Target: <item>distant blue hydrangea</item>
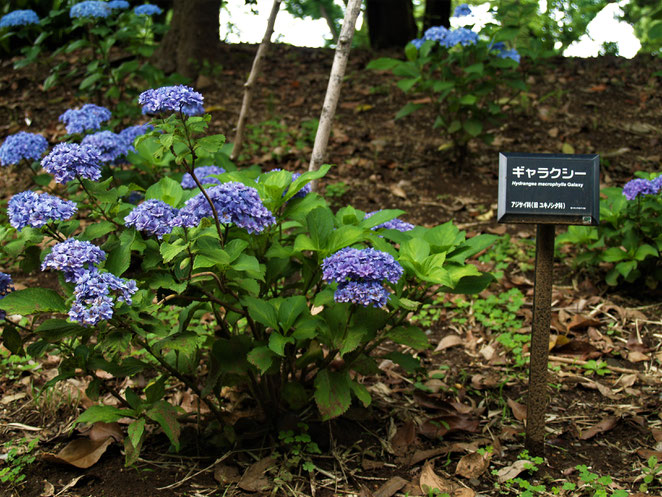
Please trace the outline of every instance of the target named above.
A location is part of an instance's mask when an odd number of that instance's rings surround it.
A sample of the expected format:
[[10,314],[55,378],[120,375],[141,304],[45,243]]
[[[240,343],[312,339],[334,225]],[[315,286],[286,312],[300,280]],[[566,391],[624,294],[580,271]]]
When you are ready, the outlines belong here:
[[[414,229],[414,225],[403,221],[396,218],[376,226],[371,229],[376,230],[381,228],[388,229],[392,229],[403,232],[410,231]],[[366,214],[365,217],[366,219],[381,211],[374,211]]]
[[85,136],[81,142],[81,146],[86,146],[94,149],[99,153],[100,159],[103,163],[113,163],[118,161],[121,157],[126,155],[128,151],[128,145],[126,139],[120,135],[109,131],[102,131]]
[[635,199],[638,195],[653,195],[657,193],[660,188],[656,189],[656,185],[654,185],[652,181],[638,178],[639,179],[634,179],[625,184],[623,188],[623,194],[627,200],[631,200]]
[[[245,229],[250,233],[261,232],[270,225],[275,224],[276,220],[263,204],[256,189],[237,182],[230,182],[209,188],[206,192],[212,201],[218,214],[220,222],[224,224],[233,223],[239,227]],[[211,207],[201,192],[193,198],[189,199],[173,221],[173,226],[197,227],[203,218],[213,217]]]
[[489,47],[489,50],[496,50],[501,51],[506,49],[506,45],[505,42],[499,41],[500,42],[496,42],[492,43]]
[[21,131],[15,134],[8,136],[0,147],[0,164],[3,166],[18,164],[22,159],[31,160],[39,160],[43,154],[48,148],[48,142],[44,137],[38,134],[30,133]]
[[651,180],[651,184],[656,194],[659,193],[662,188],[662,175]]
[[100,129],[101,123],[111,118],[111,113],[107,108],[93,104],[85,104],[79,109],[69,109],[59,116],[59,121],[65,123],[67,133],[71,134],[78,133],[83,133],[89,130],[96,130]]
[[415,46],[416,49],[420,49],[426,40],[422,38],[421,39],[417,39],[411,40],[411,42],[410,43]]
[[[14,284],[10,275],[2,272],[0,272],[0,299],[4,298],[7,294],[15,290]],[[7,313],[3,310],[0,310],[0,319],[4,319]]]
[[46,171],[53,175],[56,182],[61,184],[65,184],[77,178],[85,178],[95,181],[101,177],[101,158],[99,152],[89,146],[72,143],[60,143],[54,147],[48,155],[42,159],[41,164]]
[[389,293],[383,286],[384,279],[394,284],[399,280],[403,273],[402,267],[390,254],[370,248],[365,249],[345,248],[322,261],[323,280],[327,282],[337,282],[338,286],[334,296],[335,301],[357,303],[365,306],[372,305],[376,307],[382,307],[387,303]]
[[112,318],[116,301],[124,302],[128,305],[132,305],[132,296],[137,290],[137,286],[134,280],[125,280],[110,273],[98,271],[94,269],[82,274],[77,280],[74,292],[75,300],[69,312],[69,316],[71,320],[86,326],[95,325],[101,321]]
[[[218,179],[211,176],[212,175],[217,175],[226,172],[224,168],[212,165],[213,166],[202,166],[194,169],[194,173],[195,175],[202,185],[207,185],[211,184],[216,185],[220,185],[221,183]],[[185,173],[181,181],[182,188],[187,189],[192,189],[198,187],[190,173]]]
[[162,9],[155,5],[151,4],[144,4],[134,8],[134,13],[137,15],[145,15],[147,16],[158,15],[162,13]]
[[90,1],[81,2],[71,7],[70,12],[70,18],[105,18],[110,14],[112,9],[109,7],[107,2],[103,1]]
[[28,9],[24,10],[17,10],[10,12],[1,18],[0,19],[0,28],[20,26],[34,24],[38,24],[40,21],[38,16],[32,9]]
[[497,52],[497,57],[502,58],[502,59],[509,58],[519,63],[521,58],[520,54],[518,53],[516,49],[510,49],[508,50],[501,50],[498,54]]
[[468,4],[464,3],[457,6],[454,12],[454,17],[457,17],[468,16],[472,14],[471,10]]
[[107,5],[110,9],[115,10],[124,10],[129,8],[130,6],[129,2],[128,2],[124,0],[113,0],[108,2],[107,1]]
[[172,222],[178,213],[177,209],[160,200],[150,199],[137,206],[131,213],[124,218],[124,221],[127,226],[133,226],[136,230],[147,233],[149,235],[156,235],[159,239],[172,231],[173,227]]
[[61,199],[55,196],[45,193],[40,194],[30,191],[25,191],[15,195],[9,200],[7,212],[11,226],[20,231],[24,227],[29,226],[35,228],[40,228],[53,221],[59,221],[69,219],[76,213],[77,207],[75,202]]
[[467,46],[476,44],[479,38],[478,34],[474,32],[467,28],[461,27],[454,30],[450,31],[445,39],[440,42],[441,45],[450,48],[457,45]]
[[136,138],[145,134],[153,130],[155,128],[149,124],[143,124],[131,126],[119,132],[119,134],[125,141],[127,145],[129,151],[135,152],[134,143]]
[[442,42],[448,35],[449,31],[446,27],[442,26],[434,26],[427,29],[424,34],[423,39],[425,41],[429,40],[433,41]]
[[138,100],[142,107],[143,114],[156,114],[166,112],[181,112],[186,115],[198,115],[204,113],[203,96],[189,87],[184,85],[177,85],[175,86],[168,86],[155,89],[150,89],[140,94]]
[[106,258],[106,254],[103,250],[89,242],[70,238],[53,246],[52,250],[44,259],[41,266],[41,270],[53,269],[63,271],[66,282],[75,282],[85,273],[93,269],[95,265],[103,262]]
[[137,191],[133,191],[129,193],[129,194],[126,198],[126,202],[131,204],[136,205],[144,198],[144,194],[141,192]]

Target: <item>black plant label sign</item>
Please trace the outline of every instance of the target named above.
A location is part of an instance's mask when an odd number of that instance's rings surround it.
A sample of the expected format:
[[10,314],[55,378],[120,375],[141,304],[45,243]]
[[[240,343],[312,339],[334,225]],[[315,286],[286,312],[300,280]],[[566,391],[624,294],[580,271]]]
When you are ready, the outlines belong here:
[[599,156],[583,154],[546,154],[500,153],[499,164],[498,222],[507,223],[516,223],[597,225],[599,221]]

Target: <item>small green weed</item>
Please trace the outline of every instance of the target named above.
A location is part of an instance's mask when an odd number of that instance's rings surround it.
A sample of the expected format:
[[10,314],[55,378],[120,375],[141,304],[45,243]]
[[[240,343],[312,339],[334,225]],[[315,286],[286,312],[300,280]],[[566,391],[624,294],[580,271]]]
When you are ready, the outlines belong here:
[[594,374],[594,373],[600,376],[604,376],[606,374],[610,373],[610,369],[608,367],[607,363],[602,361],[588,360],[582,367],[587,370],[585,373],[588,376]]
[[345,182],[339,181],[341,182],[331,183],[326,185],[325,196],[330,199],[331,203],[338,201],[349,191],[349,186]]
[[658,489],[662,488],[662,464],[658,463],[657,456],[651,456],[648,460],[646,465],[642,470],[643,477],[644,482],[638,486],[641,492],[647,492],[652,489]]
[[5,442],[2,446],[7,452],[6,466],[0,469],[0,482],[12,485],[16,485],[22,482],[26,477],[24,473],[26,467],[33,463],[36,457],[33,452],[40,440],[36,437],[30,440],[24,437],[17,440]]
[[22,356],[15,354],[11,354],[8,350],[4,349],[0,349],[0,376],[1,376],[10,380],[16,380],[22,376],[25,371],[32,371],[41,367],[30,356]]
[[516,263],[520,270],[523,272],[533,269],[532,261],[535,259],[535,241],[524,239],[513,240],[509,234],[506,234],[497,240],[491,248],[478,258],[480,262],[490,263],[495,262],[493,273],[497,279],[502,279],[504,275],[504,270],[507,270],[511,263]]

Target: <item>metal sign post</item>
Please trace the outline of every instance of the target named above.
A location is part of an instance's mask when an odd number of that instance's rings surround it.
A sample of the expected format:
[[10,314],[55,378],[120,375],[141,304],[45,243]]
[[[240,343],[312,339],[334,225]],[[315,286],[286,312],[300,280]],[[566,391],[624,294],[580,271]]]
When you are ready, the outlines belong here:
[[550,326],[555,224],[597,225],[599,221],[599,157],[594,155],[538,154],[502,154],[499,160],[499,175],[498,222],[537,224],[533,317],[531,335],[529,375],[529,387],[527,401],[526,448],[532,456],[544,456],[545,417],[547,402],[547,378]]

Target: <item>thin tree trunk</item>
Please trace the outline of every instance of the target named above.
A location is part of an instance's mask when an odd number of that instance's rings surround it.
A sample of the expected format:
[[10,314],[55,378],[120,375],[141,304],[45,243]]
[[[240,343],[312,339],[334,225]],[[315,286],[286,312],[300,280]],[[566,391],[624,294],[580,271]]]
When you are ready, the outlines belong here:
[[244,86],[244,95],[236,132],[231,159],[235,160],[239,157],[243,145],[245,126],[252,98],[253,88],[261,67],[261,62],[269,44],[274,30],[274,26],[278,11],[282,0],[274,0],[268,20],[267,27],[263,38],[258,48],[255,58],[253,62],[251,71],[247,81]]
[[[315,139],[313,150],[309,167],[309,171],[316,171],[322,163],[325,155],[331,130],[331,126],[336,109],[351,47],[356,21],[361,9],[362,0],[349,0],[336,49],[319,124]],[[317,185],[313,182],[314,191]]]

